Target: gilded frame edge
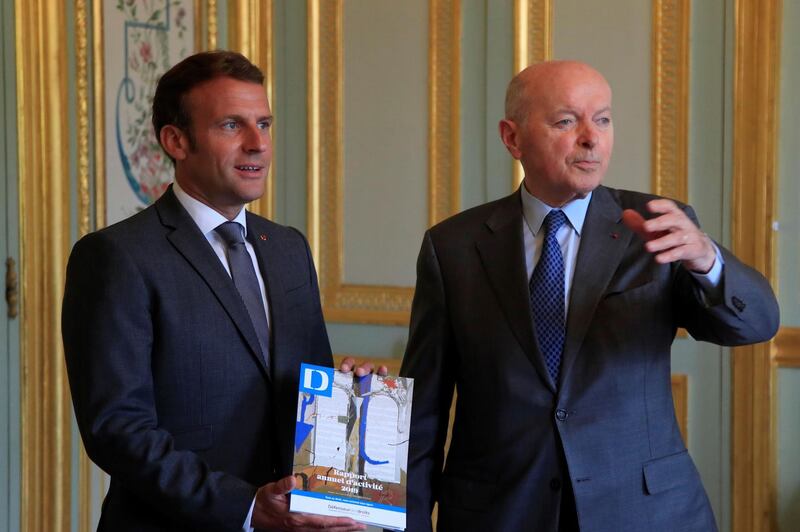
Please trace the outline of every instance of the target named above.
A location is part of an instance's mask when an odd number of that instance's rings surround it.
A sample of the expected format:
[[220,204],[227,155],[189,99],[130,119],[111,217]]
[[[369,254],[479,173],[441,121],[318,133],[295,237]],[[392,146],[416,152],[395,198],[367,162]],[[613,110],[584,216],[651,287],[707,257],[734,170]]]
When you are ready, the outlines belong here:
[[[779,80],[780,76],[781,0],[734,0],[733,144],[733,201],[731,216],[733,252],[741,259],[759,270],[775,285],[775,237],[772,226],[776,204],[775,197],[776,183]],[[733,532],[764,532],[777,530],[777,472],[776,367],[773,342],[733,348],[732,367],[731,520]]]
[[[320,270],[320,287],[325,318],[332,322],[407,325],[409,321],[413,287],[347,284],[343,283],[343,194],[344,184],[343,165],[343,45],[342,40],[343,8],[341,0],[326,2],[307,0],[308,12],[308,161],[308,235],[313,254]],[[460,202],[459,132],[460,56],[460,0],[429,0],[429,118],[430,122],[428,199],[429,203],[428,223],[432,224],[458,211]],[[320,197],[331,199],[322,204]]]
[[800,368],[800,327],[781,327],[773,342],[773,356],[774,362],[777,368]]
[[67,36],[67,6],[38,0],[14,2],[15,61],[16,79],[18,154],[21,301],[20,350],[20,435],[22,451],[20,473],[20,526],[23,531],[49,530],[68,531],[70,524],[72,459],[71,414],[67,380],[60,337],[60,302],[64,284],[64,273],[70,241],[70,191],[67,50],[63,45]]
[[689,124],[689,58],[690,47],[689,38],[691,7],[690,0],[653,0],[652,7],[651,111],[652,115],[651,177],[653,193],[688,203],[688,146]]

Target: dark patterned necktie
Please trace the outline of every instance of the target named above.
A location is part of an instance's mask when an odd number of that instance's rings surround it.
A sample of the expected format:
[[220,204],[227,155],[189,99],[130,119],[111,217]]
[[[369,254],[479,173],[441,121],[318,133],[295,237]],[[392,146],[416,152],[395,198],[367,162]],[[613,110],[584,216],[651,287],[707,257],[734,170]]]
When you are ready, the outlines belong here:
[[241,225],[236,222],[227,221],[218,226],[215,230],[227,244],[227,255],[231,276],[236,287],[247,310],[259,341],[265,363],[269,368],[269,327],[258,281],[251,257],[247,250],[243,237]]
[[541,255],[529,282],[530,300],[539,347],[544,356],[546,365],[553,382],[557,388],[565,335],[564,261],[556,235],[559,229],[567,220],[562,211],[554,209],[549,212],[543,223],[545,234]]

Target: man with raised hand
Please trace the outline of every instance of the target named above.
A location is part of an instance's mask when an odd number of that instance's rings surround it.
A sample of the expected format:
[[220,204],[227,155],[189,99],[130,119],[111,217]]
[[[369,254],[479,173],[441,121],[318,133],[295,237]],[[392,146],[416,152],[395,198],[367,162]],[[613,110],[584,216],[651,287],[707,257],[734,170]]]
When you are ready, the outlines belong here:
[[[408,529],[430,530],[432,505],[438,501],[439,531],[489,530],[570,531],[715,531],[715,520],[697,470],[688,455],[675,418],[670,384],[670,348],[678,327],[685,327],[694,338],[723,345],[738,345],[769,340],[778,328],[778,306],[766,280],[700,231],[691,207],[655,196],[602,186],[613,148],[612,94],[604,77],[588,65],[573,61],[552,61],[528,67],[512,80],[507,90],[505,118],[499,124],[500,135],[511,156],[521,161],[525,174],[522,186],[512,195],[463,212],[431,228],[424,237],[418,261],[409,342],[400,374],[416,379],[409,459]],[[453,432],[446,463],[443,450],[454,387],[457,395]]]

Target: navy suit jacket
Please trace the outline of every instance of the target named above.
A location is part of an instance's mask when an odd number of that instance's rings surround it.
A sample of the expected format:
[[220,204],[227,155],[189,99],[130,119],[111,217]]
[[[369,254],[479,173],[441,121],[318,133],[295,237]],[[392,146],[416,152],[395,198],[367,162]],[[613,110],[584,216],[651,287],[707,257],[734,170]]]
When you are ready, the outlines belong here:
[[[670,380],[670,348],[678,327],[685,327],[694,338],[728,346],[763,341],[774,335],[778,326],[778,305],[765,278],[724,250],[723,298],[719,303],[707,307],[694,278],[679,264],[657,265],[642,243],[620,220],[623,209],[632,208],[647,216],[644,204],[654,196],[600,187],[594,191],[582,232],[568,310],[566,338],[558,387],[550,380],[535,337],[524,255],[522,206],[519,193],[463,212],[427,231],[419,257],[409,341],[401,373],[416,379],[410,442],[408,508],[409,531],[429,531],[432,505],[439,501],[438,529],[444,531],[486,530],[554,532],[564,527],[563,517],[579,522],[581,532],[708,531],[717,529],[700,477],[686,450],[675,419]],[[458,393],[451,444],[445,466],[443,448],[454,385]]]
[[247,213],[248,238],[254,247],[266,286],[271,317],[271,369],[267,371],[252,322],[232,281],[214,251],[170,188],[154,205],[124,221],[84,237],[74,247],[68,265],[62,317],[63,336],[69,380],[79,428],[89,457],[112,477],[102,511],[99,530],[240,530],[258,486],[290,474],[300,361],[332,366],[331,353],[320,305],[316,275],[308,244],[299,232]]

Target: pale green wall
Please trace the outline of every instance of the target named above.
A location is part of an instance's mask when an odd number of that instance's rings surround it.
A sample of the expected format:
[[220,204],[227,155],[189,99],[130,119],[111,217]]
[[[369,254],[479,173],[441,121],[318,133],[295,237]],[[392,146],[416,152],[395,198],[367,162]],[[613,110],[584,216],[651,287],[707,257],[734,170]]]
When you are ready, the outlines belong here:
[[601,2],[587,2],[583,0],[559,0],[553,3],[553,55],[555,59],[574,59],[587,62],[604,74],[613,90],[613,114],[615,141],[614,154],[604,182],[610,186],[650,192],[650,80],[651,2],[638,0],[609,0]]
[[800,403],[800,369],[792,368],[786,368],[778,370],[778,458],[777,470],[778,474],[778,515],[779,531],[788,532],[796,530],[800,519],[800,411],[798,407]]
[[778,165],[778,217],[779,222],[778,243],[778,280],[779,284],[782,325],[796,327],[800,326],[800,270],[800,205],[800,104],[797,99],[800,85],[800,2],[791,0],[783,2],[783,18],[781,64],[779,152]]
[[408,0],[399,3],[393,0],[349,0],[343,4],[344,111],[343,115],[344,181],[344,250],[343,283],[413,287],[416,278],[413,258],[419,248],[420,236],[428,226],[428,144],[429,140],[428,99],[428,0]]
[[[4,125],[0,130],[0,201],[0,263],[2,270],[3,287],[5,284],[6,257],[13,257],[19,266],[18,185],[17,181],[16,122],[16,95],[14,10],[13,0],[1,0],[0,6],[0,121]],[[19,529],[20,515],[20,447],[19,328],[20,318],[9,320],[6,305],[3,301],[0,322],[0,529],[12,531]]]

